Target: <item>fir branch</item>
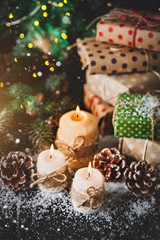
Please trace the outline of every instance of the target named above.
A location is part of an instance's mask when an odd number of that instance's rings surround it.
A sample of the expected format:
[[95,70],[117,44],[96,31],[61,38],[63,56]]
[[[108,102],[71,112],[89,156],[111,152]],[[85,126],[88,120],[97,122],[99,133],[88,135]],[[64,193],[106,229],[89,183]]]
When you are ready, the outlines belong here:
[[33,89],[29,86],[25,84],[19,83],[15,83],[17,84],[13,84],[9,87],[8,91],[8,95],[14,98],[19,99],[24,99],[33,93]]
[[13,115],[12,111],[7,108],[4,108],[0,113],[0,134],[3,134],[6,130],[7,127],[11,125],[10,124],[12,120]]
[[66,78],[66,74],[64,72],[63,74],[59,74],[49,75],[50,76],[46,79],[45,86],[46,90],[54,91],[58,89],[59,89],[63,82]]
[[43,108],[44,112],[49,115],[50,113],[55,119],[58,115],[59,116],[66,112],[75,108],[76,104],[74,103],[73,102],[69,96],[66,96],[56,102],[49,102],[45,103],[45,104]]
[[43,107],[43,102],[37,99],[35,96],[31,95],[32,96],[29,96],[25,99],[23,104],[24,104],[25,109],[29,109],[27,108],[31,109],[31,111],[36,113],[40,111],[41,111],[41,110]]
[[44,149],[51,144],[54,140],[56,132],[56,128],[52,130],[45,124],[44,120],[40,118],[36,118],[36,120],[26,128],[27,130],[27,134],[29,137],[29,141],[31,141],[31,142],[34,147],[34,149]]

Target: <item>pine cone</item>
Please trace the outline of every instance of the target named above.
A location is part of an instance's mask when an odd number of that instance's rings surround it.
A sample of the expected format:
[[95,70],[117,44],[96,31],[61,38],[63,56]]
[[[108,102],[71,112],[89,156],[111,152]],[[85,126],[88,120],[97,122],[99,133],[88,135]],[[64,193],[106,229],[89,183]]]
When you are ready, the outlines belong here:
[[158,180],[158,173],[157,169],[154,165],[150,164],[145,160],[146,161],[142,160],[138,162],[135,162],[137,161],[132,162],[129,168],[128,167],[124,173],[125,181],[125,182],[127,186],[135,195],[144,197],[151,196],[155,193]]
[[49,128],[53,129],[55,126],[58,126],[57,119],[58,118],[54,119],[53,116],[50,116],[49,118],[45,120],[45,122]]
[[30,183],[31,179],[31,175],[34,171],[34,166],[32,158],[24,153],[19,151],[15,152],[11,152],[6,156],[8,157],[2,157],[1,161],[0,170],[0,177],[6,187],[7,186],[8,188],[12,188],[16,191],[21,190],[25,190],[29,188]]
[[101,172],[105,177],[105,181],[110,182],[112,181],[113,182],[117,181],[123,174],[124,171],[126,167],[126,163],[125,158],[122,154],[121,156],[120,152],[115,148],[110,148],[112,149],[106,148],[101,151],[101,152],[96,154],[93,160],[93,167],[101,171]]

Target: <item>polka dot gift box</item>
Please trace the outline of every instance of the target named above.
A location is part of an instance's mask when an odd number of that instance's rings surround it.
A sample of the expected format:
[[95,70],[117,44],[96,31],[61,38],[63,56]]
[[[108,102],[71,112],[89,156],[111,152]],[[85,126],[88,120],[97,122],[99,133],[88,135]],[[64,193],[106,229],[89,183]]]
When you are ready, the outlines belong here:
[[[125,156],[129,157],[134,158],[139,161],[142,160],[142,156],[143,154],[144,148],[146,141],[145,139],[141,139],[127,138],[123,137],[125,138],[120,138],[119,145],[119,149]],[[149,163],[155,164],[159,164],[160,162],[160,142],[152,141],[148,141],[147,147],[146,149],[146,153],[145,157]]]
[[97,119],[100,132],[103,136],[113,134],[112,117],[114,109],[113,105],[110,104],[102,100],[91,91],[87,84],[84,84],[84,106],[85,106],[87,110],[91,111],[91,112],[96,118]]
[[113,116],[114,131],[114,135],[120,137],[125,137],[130,138],[132,137],[137,138],[148,139],[158,141],[160,141],[160,96],[157,92],[153,93],[154,92],[149,92],[145,95],[141,94],[131,94],[125,93],[119,94],[117,100]]
[[123,74],[112,75],[102,74],[89,75],[87,70],[86,73],[86,81],[91,90],[97,94],[101,99],[108,102],[115,106],[117,97],[119,93],[125,93],[123,92],[134,93],[144,93],[150,90],[160,89],[160,75],[156,72],[155,71],[151,72],[135,73]]
[[104,41],[111,43],[120,44],[133,47],[139,48],[156,51],[160,51],[160,13],[151,13],[139,12],[131,10],[123,9],[116,9],[111,10],[109,14],[104,15],[101,20],[97,25],[97,40]]
[[160,69],[160,52],[157,52],[142,50],[135,49],[123,46],[116,45],[104,42],[97,41],[94,37],[91,38],[77,39],[77,45],[78,53],[80,56],[83,63],[82,69],[88,68],[88,74],[111,74],[133,72],[137,72],[155,70]]

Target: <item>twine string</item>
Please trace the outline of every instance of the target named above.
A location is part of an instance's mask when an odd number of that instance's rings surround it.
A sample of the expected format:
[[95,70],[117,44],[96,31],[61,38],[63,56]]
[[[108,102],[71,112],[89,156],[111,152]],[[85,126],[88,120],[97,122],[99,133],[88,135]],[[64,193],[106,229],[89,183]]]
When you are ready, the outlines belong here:
[[[32,184],[31,182],[30,187],[32,188],[38,184],[43,184],[46,188],[50,188],[55,187],[62,185],[67,182],[66,170],[67,165],[65,162],[65,164],[54,171],[48,174],[35,173],[31,175]],[[36,176],[37,180],[35,178]]]
[[148,145],[148,138],[145,143],[142,157],[142,161],[145,161],[145,158]]
[[[133,35],[133,47],[135,47],[135,46],[137,31],[138,30],[140,26],[144,25],[155,26],[159,26],[160,24],[160,15],[143,15],[139,14],[132,10],[129,11],[125,9],[115,8],[109,13],[98,17],[92,20],[90,24],[86,27],[86,30],[88,30],[96,21],[100,19],[105,20],[119,19],[120,18],[128,20],[134,20],[138,21],[138,22],[135,27]],[[151,17],[154,21],[150,21]]]
[[90,187],[89,189],[88,187],[87,194],[88,196],[87,197],[79,206],[79,207],[83,206],[86,202],[89,202],[90,206],[90,207],[92,210],[96,210],[100,205],[101,204],[100,202],[96,197],[100,194],[100,190],[99,189],[95,189],[95,187]]
[[85,166],[84,161],[87,158],[91,155],[97,150],[98,144],[98,136],[91,142],[89,142],[85,143],[85,139],[84,136],[77,136],[74,141],[73,146],[70,145],[64,141],[59,139],[56,140],[55,143],[58,148],[59,149],[63,152],[64,152],[67,157],[66,159],[67,163],[75,163],[79,164],[83,167]]
[[[105,96],[105,88],[106,84],[109,79],[108,75],[106,75],[108,74],[104,75],[102,83],[101,92],[102,100],[106,101],[107,100],[109,102],[117,97],[117,95],[116,95],[112,97],[110,97],[106,99]],[[160,81],[160,73],[156,72],[158,71],[152,70],[152,74],[153,73],[157,76],[159,81]],[[129,93],[129,91],[122,91],[124,92],[120,92],[123,93]],[[150,92],[152,92],[152,90],[148,92],[149,97],[150,96]],[[154,90],[154,92],[160,91],[158,90]],[[92,99],[91,106],[93,101]],[[148,67],[149,69],[149,65],[148,63]],[[153,94],[152,96],[154,97]],[[148,57],[148,54],[147,55]]]
[[92,186],[87,189],[84,193],[81,193],[74,188],[72,184],[71,193],[72,200],[76,203],[77,207],[77,208],[84,207],[90,208],[91,210],[95,210],[99,208],[103,200],[104,194],[104,181],[101,188],[96,189],[96,188]]

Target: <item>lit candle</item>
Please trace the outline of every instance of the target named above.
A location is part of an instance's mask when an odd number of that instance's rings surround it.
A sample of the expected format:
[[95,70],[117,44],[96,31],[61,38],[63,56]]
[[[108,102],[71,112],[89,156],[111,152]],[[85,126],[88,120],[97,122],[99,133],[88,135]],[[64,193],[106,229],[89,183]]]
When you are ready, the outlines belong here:
[[64,114],[60,119],[59,123],[59,127],[58,132],[61,138],[71,142],[75,142],[74,141],[77,136],[84,136],[86,142],[94,139],[97,136],[98,132],[97,121],[95,117],[91,114],[88,112],[80,110],[79,106],[75,109],[77,110],[70,111]]
[[[81,167],[87,166],[89,161],[92,160],[93,157],[97,149],[98,131],[98,127],[96,118],[90,113],[85,111],[80,110],[79,106],[77,106],[76,110],[70,111],[64,114],[60,119],[59,124],[59,128],[57,134],[57,139],[56,144],[58,148],[62,151],[65,144],[67,145],[67,146],[64,152],[66,156],[66,149],[69,149],[70,147],[74,150],[75,146],[75,142],[78,137],[81,137],[81,142],[83,137],[83,143],[81,147],[76,153],[80,152],[84,152],[84,157],[82,153],[80,157],[80,158],[83,159],[80,164],[79,158],[77,162],[75,161],[70,161],[68,164],[69,167],[77,169]],[[82,149],[82,147],[85,147],[88,146],[88,149]],[[59,144],[60,141],[63,144]],[[60,147],[63,146],[62,148]]]
[[[66,187],[67,183],[67,167],[65,163],[65,157],[63,153],[58,150],[55,150],[52,143],[50,149],[42,151],[39,155],[38,157],[37,164],[37,174],[35,174],[38,178],[38,180],[36,181],[40,188],[44,190],[45,189],[49,190],[53,192],[58,192],[62,190]],[[32,184],[35,185],[35,183]]]
[[82,168],[77,171],[73,180],[71,192],[72,202],[76,210],[81,212],[88,213],[93,213],[98,210],[101,205],[102,205],[104,194],[104,177],[99,170],[96,169],[91,167],[91,162],[90,162],[88,167]]
[[65,163],[65,157],[63,153],[58,150],[55,150],[53,147],[53,143],[50,148],[50,149],[42,151],[39,155],[38,157],[37,164],[37,171],[42,174],[48,174],[63,166]]

